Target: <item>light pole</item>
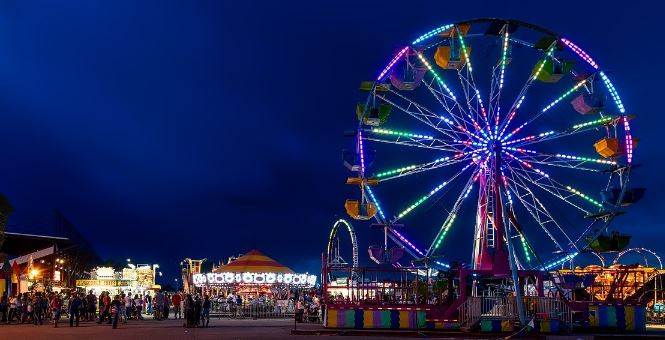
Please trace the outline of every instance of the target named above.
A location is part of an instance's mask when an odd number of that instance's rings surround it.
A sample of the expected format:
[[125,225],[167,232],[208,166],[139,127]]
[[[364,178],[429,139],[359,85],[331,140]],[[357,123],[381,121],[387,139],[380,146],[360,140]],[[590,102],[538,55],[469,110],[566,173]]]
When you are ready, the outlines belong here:
[[153,264],[152,267],[153,284],[153,287],[156,283],[156,268],[159,268],[159,265],[157,264]]

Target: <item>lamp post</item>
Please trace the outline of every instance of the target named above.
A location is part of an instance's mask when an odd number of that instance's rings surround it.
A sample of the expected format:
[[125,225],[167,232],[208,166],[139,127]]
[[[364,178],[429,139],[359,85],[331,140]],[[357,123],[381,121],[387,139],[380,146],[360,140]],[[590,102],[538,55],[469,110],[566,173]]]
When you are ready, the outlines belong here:
[[156,283],[156,268],[159,268],[159,265],[157,264],[153,264],[152,267],[153,284],[153,287]]

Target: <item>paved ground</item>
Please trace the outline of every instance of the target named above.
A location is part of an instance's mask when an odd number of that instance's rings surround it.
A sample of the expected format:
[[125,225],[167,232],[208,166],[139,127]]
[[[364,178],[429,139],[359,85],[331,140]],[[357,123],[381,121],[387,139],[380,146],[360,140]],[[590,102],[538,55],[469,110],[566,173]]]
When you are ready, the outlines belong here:
[[[210,328],[183,328],[181,320],[154,321],[156,320],[131,321],[126,325],[122,325],[117,329],[112,329],[110,325],[98,325],[93,322],[84,322],[78,327],[69,328],[68,324],[61,323],[57,329],[50,325],[35,326],[31,325],[0,325],[0,339],[37,340],[85,339],[96,340],[140,339],[144,340],[157,339],[161,340],[182,339],[189,340],[228,339],[282,339],[287,338],[298,339],[319,339],[323,336],[338,337],[337,334],[323,333],[318,337],[315,332],[323,328],[318,324],[297,324],[297,330],[305,330],[308,335],[291,335],[294,324],[292,319],[211,319]],[[497,335],[447,334],[436,334],[447,339],[476,338],[474,339],[491,338],[496,339]],[[392,335],[390,339],[401,339],[396,334],[382,333],[374,333],[372,338],[381,338],[385,335]],[[647,335],[659,337],[664,335],[657,329],[653,329]],[[368,339],[368,334],[364,336],[344,336],[343,339]],[[580,337],[562,337],[568,339],[593,338],[587,335]]]

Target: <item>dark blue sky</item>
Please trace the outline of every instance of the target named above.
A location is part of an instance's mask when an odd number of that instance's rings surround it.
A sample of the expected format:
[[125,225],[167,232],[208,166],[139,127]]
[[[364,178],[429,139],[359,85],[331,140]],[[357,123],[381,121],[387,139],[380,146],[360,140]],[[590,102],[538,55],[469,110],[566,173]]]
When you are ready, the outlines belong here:
[[[60,209],[97,246],[102,257],[131,258],[146,262],[158,261],[169,275],[175,273],[178,261],[186,256],[218,259],[256,247],[297,270],[317,271],[331,223],[343,210],[343,202],[350,191],[342,184],[347,174],[340,161],[340,149],[350,146],[341,133],[356,124],[353,113],[359,81],[372,78],[390,57],[394,48],[437,26],[475,17],[508,17],[536,23],[570,38],[591,53],[610,73],[629,111],[635,113],[634,134],[641,139],[635,160],[643,166],[634,172],[635,183],[649,186],[647,197],[625,217],[634,236],[633,244],[665,251],[660,234],[664,213],[659,202],[664,192],[660,110],[664,76],[661,11],[639,0],[619,3],[571,1],[554,3],[493,1],[443,2],[423,1],[310,1],[306,2],[218,1],[51,1],[7,0],[0,2],[0,144],[0,191],[9,197],[17,209],[8,229],[27,232],[46,231],[52,209]],[[362,251],[379,237],[357,224]]]

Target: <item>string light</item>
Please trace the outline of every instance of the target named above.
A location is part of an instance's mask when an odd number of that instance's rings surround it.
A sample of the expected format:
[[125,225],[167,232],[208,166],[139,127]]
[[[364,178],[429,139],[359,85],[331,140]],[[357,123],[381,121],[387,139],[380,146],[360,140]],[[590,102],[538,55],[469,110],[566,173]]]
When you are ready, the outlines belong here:
[[564,38],[559,39],[567,46],[569,47],[579,56],[595,69],[599,69],[599,66],[586,52],[570,41]]
[[614,161],[610,161],[602,159],[575,156],[560,154],[556,154],[555,156],[559,158],[565,159],[580,160],[580,161],[593,162],[601,164],[608,164],[614,165],[618,164]]
[[407,47],[405,47],[397,53],[397,54],[384,69],[379,75],[377,78],[377,82],[381,81],[384,77],[392,68],[399,59],[408,51],[409,47],[408,45]]
[[431,136],[402,131],[392,130],[380,128],[375,128],[371,130],[373,133],[385,135],[395,135],[395,136],[412,138],[423,139],[431,140],[435,139]]
[[621,113],[625,113],[625,109],[618,93],[608,77],[607,77],[603,71],[602,72],[601,70],[600,75],[610,94],[617,107]]
[[445,83],[441,77],[437,74],[429,62],[425,59],[421,53],[417,53],[418,57],[421,61],[427,68],[433,76],[439,85],[441,85],[446,91],[450,97],[454,100],[456,100],[455,96],[450,89]]
[[379,214],[382,218],[384,220],[386,219],[383,211],[379,203],[374,194],[369,186],[365,186],[365,187],[371,198],[374,203],[375,207],[376,207]]
[[504,36],[503,49],[501,67],[500,80],[499,89],[502,89],[504,82],[504,78],[505,68],[507,60],[507,54],[509,38],[509,34],[506,26],[506,30]]
[[577,124],[572,127],[573,129],[577,129],[593,125],[600,124],[605,124],[615,119],[611,116],[607,116],[602,118],[595,120],[583,123]]
[[602,208],[603,206],[601,203],[595,200],[589,196],[569,186],[566,186],[566,189],[575,194],[583,198],[589,202],[597,206]]
[[411,43],[413,45],[417,44],[434,36],[453,27],[455,25],[450,24],[449,25],[445,25],[430,31],[422,35]]

